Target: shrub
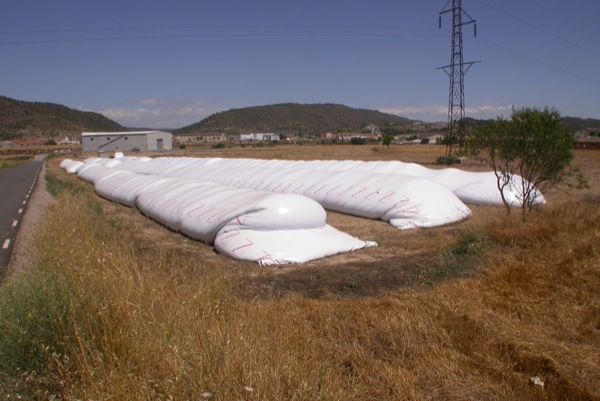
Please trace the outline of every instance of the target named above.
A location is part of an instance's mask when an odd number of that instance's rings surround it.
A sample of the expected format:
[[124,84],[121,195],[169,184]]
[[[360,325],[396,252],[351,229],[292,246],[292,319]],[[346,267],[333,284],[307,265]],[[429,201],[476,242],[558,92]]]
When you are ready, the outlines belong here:
[[459,164],[461,163],[461,159],[455,155],[452,155],[448,156],[442,156],[437,158],[436,164],[441,165],[450,165]]
[[[494,170],[497,180],[497,186],[507,211],[510,212],[510,205],[504,194],[504,188],[514,185],[519,186],[523,215],[532,208],[542,191],[548,190],[563,180],[565,173],[573,158],[573,140],[569,130],[562,121],[558,111],[546,108],[542,111],[534,108],[525,108],[513,111],[510,119],[499,118],[486,124],[474,127],[468,138],[467,147],[472,154],[481,156]],[[518,175],[524,179],[519,183],[513,179]]]
[[350,141],[350,144],[355,145],[362,145],[367,143],[366,139],[361,137],[352,137]]

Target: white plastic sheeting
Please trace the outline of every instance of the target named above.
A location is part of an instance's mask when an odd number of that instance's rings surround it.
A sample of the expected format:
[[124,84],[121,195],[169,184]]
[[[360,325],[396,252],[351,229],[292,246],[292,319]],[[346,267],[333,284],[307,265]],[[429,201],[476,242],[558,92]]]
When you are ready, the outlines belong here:
[[[460,200],[467,203],[485,205],[502,205],[502,199],[498,189],[496,177],[493,171],[483,172],[470,172],[453,168],[431,169],[415,163],[406,163],[398,161],[335,161],[331,160],[299,161],[247,159],[232,159],[210,158],[205,159],[185,158],[163,158],[154,160],[153,166],[147,166],[137,171],[144,172],[165,168],[161,175],[167,175],[178,174],[182,171],[192,169],[184,172],[186,176],[221,182],[232,176],[239,177],[235,185],[245,185],[240,182],[245,177],[239,172],[250,171],[255,175],[256,168],[265,171],[265,177],[260,179],[272,181],[277,175],[279,170],[287,170],[280,173],[285,175],[302,170],[312,174],[319,174],[323,176],[322,172],[336,173],[340,172],[353,173],[381,174],[390,177],[405,176],[422,178],[433,181],[452,191]],[[505,197],[511,206],[519,208],[522,204],[522,196],[523,180],[519,175],[513,175],[509,185],[503,190]],[[536,194],[536,203],[545,203],[545,199],[541,193]],[[260,185],[257,176],[250,185]],[[129,168],[124,165],[119,168]]]
[[64,169],[69,173],[75,173],[79,167],[83,165],[83,162],[79,161],[75,161],[70,159],[65,159],[60,163],[60,167]]
[[[280,174],[286,175],[302,170],[314,175],[324,172],[335,173],[339,172],[377,174],[389,176],[405,176],[422,178],[433,181],[452,191],[460,200],[467,203],[485,205],[503,205],[497,185],[496,177],[493,171],[483,172],[469,172],[454,168],[431,169],[414,163],[406,163],[398,161],[325,161],[321,160],[311,161],[264,160],[257,159],[185,158],[164,158],[154,159],[153,164],[142,167],[129,167],[126,161],[131,160],[133,165],[140,161],[135,158],[124,158],[125,165],[120,165],[119,168],[131,168],[141,173],[154,173],[161,169],[165,169],[159,174],[169,176],[183,174],[189,177],[217,182],[224,182],[231,177],[237,177],[235,185],[244,185],[241,181],[245,178],[243,173],[247,171],[255,177],[255,168],[265,172],[262,181],[272,181]],[[514,174],[509,185],[503,190],[505,197],[511,206],[519,208],[522,204],[523,178]],[[536,193],[536,204],[546,203],[542,193]],[[260,186],[259,175],[248,184]],[[275,188],[276,193],[281,188]],[[265,188],[270,191],[274,188]]]
[[[98,159],[80,165],[77,171],[80,178],[94,184],[96,192],[103,197],[131,206],[135,206],[146,215],[172,229],[188,236],[214,245],[217,251],[235,259],[258,262],[262,265],[293,263],[301,263],[336,254],[376,245],[376,243],[357,239],[326,224],[326,213],[318,203],[308,198],[292,194],[277,194],[220,186],[213,183],[182,178],[160,177],[113,168],[119,163]],[[72,163],[64,162],[60,166],[66,169]],[[150,161],[141,159],[141,164]]]
[[[302,161],[300,162],[283,162],[282,167],[287,168],[296,168],[300,166],[329,171],[354,171],[378,173],[378,174],[405,175],[429,179],[441,184],[456,194],[463,202],[484,205],[503,205],[502,198],[498,189],[496,176],[493,171],[483,172],[469,172],[454,168],[430,169],[415,163],[406,163],[398,161],[374,161],[370,162],[358,161]],[[522,192],[523,182],[527,188],[528,184],[522,177],[513,174],[509,184],[504,188],[503,193],[510,206],[521,207],[523,198]],[[546,203],[542,193],[536,192],[535,203],[540,204]]]
[[125,158],[119,163],[112,166],[114,170],[129,171],[140,174],[164,177],[174,177],[211,182],[219,185],[259,191],[300,195],[316,200],[326,209],[368,218],[385,220],[398,229],[409,229],[423,227],[433,227],[461,221],[470,215],[470,210],[454,193],[442,185],[432,180],[403,174],[388,174],[365,171],[325,169],[307,162],[287,162],[244,159],[234,159],[160,158],[149,160],[139,160],[135,158]]
[[[127,157],[119,155],[116,159],[89,158],[81,162],[64,160],[60,166],[93,184],[99,195],[136,208],[168,227],[200,240],[214,244],[218,251],[237,259],[254,260],[264,264],[302,262],[375,244],[356,239],[327,225],[324,209],[386,221],[400,229],[438,226],[463,220],[472,213],[464,203],[502,205],[494,172],[467,172],[453,168],[431,169],[413,163],[348,161],[299,161],[209,158],[165,158]],[[512,206],[520,206],[522,178],[513,175],[511,184],[503,191]],[[540,193],[537,202],[546,202]]]

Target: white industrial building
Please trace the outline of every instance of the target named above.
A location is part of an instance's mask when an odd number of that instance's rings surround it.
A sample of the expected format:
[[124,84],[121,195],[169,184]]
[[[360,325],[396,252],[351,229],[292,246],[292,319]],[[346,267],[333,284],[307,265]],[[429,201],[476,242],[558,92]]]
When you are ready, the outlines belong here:
[[93,152],[135,151],[172,150],[172,134],[167,132],[159,131],[132,131],[130,132],[86,132],[82,133],[82,147],[84,152],[88,151]]

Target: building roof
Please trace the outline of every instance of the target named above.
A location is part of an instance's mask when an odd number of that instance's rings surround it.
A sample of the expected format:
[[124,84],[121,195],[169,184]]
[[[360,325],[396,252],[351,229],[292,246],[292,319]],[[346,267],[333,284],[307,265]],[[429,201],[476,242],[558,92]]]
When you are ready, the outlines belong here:
[[146,135],[152,133],[160,133],[171,134],[169,133],[164,131],[154,130],[149,130],[145,131],[135,131],[113,132],[85,132],[81,133],[82,137],[87,136],[112,136],[133,135]]

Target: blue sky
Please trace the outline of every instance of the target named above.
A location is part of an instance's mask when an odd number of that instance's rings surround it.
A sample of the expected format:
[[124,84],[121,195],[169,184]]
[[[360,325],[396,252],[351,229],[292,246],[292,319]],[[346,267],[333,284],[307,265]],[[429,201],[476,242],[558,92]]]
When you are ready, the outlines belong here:
[[[0,95],[20,100],[59,103],[68,107],[99,112],[128,127],[177,128],[197,122],[220,110],[288,102],[301,103],[337,103],[360,108],[374,109],[424,121],[446,121],[449,80],[444,72],[435,68],[450,64],[451,16],[445,15],[439,30],[438,17],[447,0],[167,0],[78,0],[9,0],[0,12]],[[466,115],[475,118],[492,118],[510,114],[511,107],[555,107],[565,116],[600,119],[600,3],[596,0],[463,0],[463,8],[477,23],[477,38],[470,25],[463,28],[464,61],[480,61],[469,70],[465,79]]]

